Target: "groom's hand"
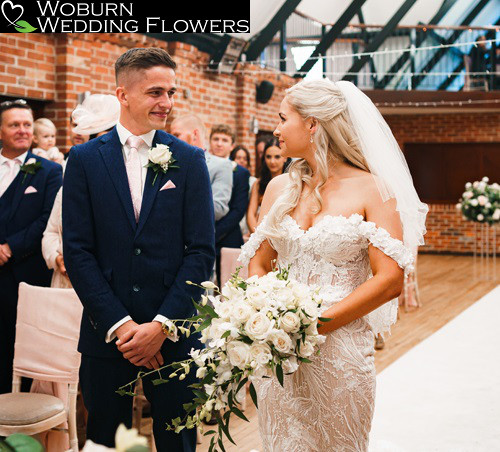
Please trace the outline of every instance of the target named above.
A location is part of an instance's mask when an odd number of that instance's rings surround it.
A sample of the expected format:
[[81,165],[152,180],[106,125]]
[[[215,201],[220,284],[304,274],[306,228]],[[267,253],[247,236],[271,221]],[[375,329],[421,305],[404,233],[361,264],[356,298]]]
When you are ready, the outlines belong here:
[[116,343],[118,349],[126,359],[136,366],[144,366],[150,369],[156,369],[162,366],[164,362],[160,352],[161,347],[166,337],[162,330],[160,322],[151,322],[138,325],[136,330],[125,333]]

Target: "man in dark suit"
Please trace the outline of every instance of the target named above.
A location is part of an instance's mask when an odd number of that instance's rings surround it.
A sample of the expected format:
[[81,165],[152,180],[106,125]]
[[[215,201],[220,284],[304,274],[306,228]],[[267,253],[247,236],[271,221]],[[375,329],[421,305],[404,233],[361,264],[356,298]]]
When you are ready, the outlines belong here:
[[11,391],[16,318],[17,314],[18,286],[20,282],[41,286],[49,286],[51,277],[41,253],[41,240],[57,193],[62,183],[62,169],[60,165],[44,159],[29,152],[33,136],[33,116],[31,108],[22,100],[0,103],[0,137],[3,146],[0,153],[0,336],[0,393],[6,393]]
[[[88,411],[87,437],[97,443],[113,447],[116,428],[121,422],[130,427],[132,418],[132,398],[116,395],[115,390],[133,379],[140,370],[155,369],[165,364],[187,358],[190,350],[201,346],[197,334],[190,337],[172,337],[162,325],[168,319],[183,319],[196,314],[192,301],[200,298],[200,289],[186,284],[187,280],[199,283],[209,278],[214,260],[214,216],[210,182],[203,152],[162,131],[173,105],[176,65],[166,51],[156,48],[142,49],[136,48],[128,51],[116,60],[117,97],[121,105],[120,123],[109,133],[71,150],[67,165],[63,194],[63,247],[67,272],[84,307],[79,346],[82,356],[80,379],[84,401]],[[168,383],[154,386],[150,377],[143,379],[144,392],[151,404],[155,441],[159,451],[195,451],[197,431],[185,429],[179,434],[166,430],[166,423],[185,414],[183,404],[192,400],[193,395],[188,386],[196,380],[192,371],[183,381],[173,377]],[[146,167],[152,158],[156,167]]]
[[[216,273],[220,280],[220,251],[222,247],[235,248],[240,248],[244,242],[239,224],[246,212],[249,201],[249,179],[250,175],[249,171],[245,168],[233,162],[233,183],[232,192],[229,204],[229,211],[226,215],[216,222],[216,246],[217,254]],[[235,135],[230,126],[223,124],[217,124],[212,127],[210,135],[210,152],[219,157],[228,158],[235,142]]]

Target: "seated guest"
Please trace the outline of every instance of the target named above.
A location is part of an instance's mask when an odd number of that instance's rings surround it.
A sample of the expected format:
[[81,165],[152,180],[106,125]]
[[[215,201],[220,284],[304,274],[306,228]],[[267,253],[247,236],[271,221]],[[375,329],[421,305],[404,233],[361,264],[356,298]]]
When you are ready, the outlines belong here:
[[34,129],[33,142],[38,147],[31,149],[34,154],[60,164],[62,164],[64,160],[64,154],[55,146],[56,142],[56,128],[53,122],[46,118],[39,118],[34,123]]
[[19,282],[40,286],[49,286],[51,275],[44,262],[41,251],[41,241],[57,192],[62,184],[62,169],[60,165],[35,155],[29,151],[33,137],[33,112],[24,100],[2,102],[0,106],[0,139],[3,144],[0,154],[0,328],[1,335],[0,346],[0,393],[9,393],[12,388],[12,371]]
[[[77,125],[73,120],[72,116],[73,112],[70,117],[70,140],[72,144],[72,146],[76,146],[80,144],[83,144],[89,141],[90,138],[89,135],[82,135],[78,133],[75,133],[74,130],[77,126]],[[69,154],[69,149],[64,154],[66,160],[68,158]]]
[[[230,160],[237,163],[238,165],[242,166],[250,171],[250,154],[247,148],[241,145],[237,145],[231,152],[230,156]],[[248,236],[249,232],[247,224],[246,214],[240,222],[240,227],[242,234],[244,238]],[[257,179],[255,176],[250,176],[249,181],[249,193],[251,193],[252,187]]]
[[259,209],[266,189],[269,182],[275,177],[283,173],[285,170],[289,161],[281,155],[281,151],[279,147],[279,143],[276,138],[272,138],[265,146],[261,162],[261,176],[253,186],[251,192],[250,200],[247,212],[247,222],[250,233],[254,232],[257,224]]
[[206,151],[206,129],[201,119],[197,116],[193,114],[188,114],[175,119],[172,123],[170,128],[171,134],[191,145],[199,147],[205,151],[206,162],[210,178],[214,205],[215,221],[219,220],[228,213],[233,181],[232,172],[233,168],[230,162],[223,158],[212,155]]
[[[220,249],[223,247],[236,248],[240,248],[243,243],[243,237],[240,229],[239,224],[245,214],[248,204],[249,182],[250,173],[247,169],[233,162],[233,185],[231,197],[229,204],[229,213],[215,223],[216,235],[216,247],[217,257],[216,261],[217,275],[220,276]],[[223,124],[219,124],[212,127],[210,135],[210,152],[220,157],[228,159],[232,149],[234,148],[235,135],[230,126]]]

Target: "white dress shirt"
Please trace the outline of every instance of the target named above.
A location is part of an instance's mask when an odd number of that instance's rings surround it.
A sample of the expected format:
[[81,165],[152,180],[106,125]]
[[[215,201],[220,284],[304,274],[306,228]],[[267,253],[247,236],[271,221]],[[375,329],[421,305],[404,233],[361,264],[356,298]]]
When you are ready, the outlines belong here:
[[[139,154],[142,170],[141,178],[142,182],[142,190],[141,194],[143,195],[147,171],[146,165],[148,164],[148,151],[152,146],[156,130],[152,130],[149,132],[139,136],[145,143],[145,145],[140,147],[137,151]],[[116,126],[117,131],[122,148],[125,163],[130,155],[131,149],[127,143],[128,138],[133,134],[122,125],[119,122]],[[108,331],[105,339],[108,343],[116,338],[116,330],[123,324],[132,319],[130,316],[126,316],[111,327]],[[162,324],[168,320],[165,316],[158,314],[153,320]],[[176,343],[178,339],[177,335],[172,335],[167,337]]]
[[[10,159],[6,158],[2,153],[3,151],[3,147],[0,151],[0,181],[10,173]],[[28,152],[27,150],[26,152],[13,159],[18,161],[20,163],[15,165],[14,171],[15,173],[12,182],[16,178],[20,170],[20,166],[22,166],[26,159]],[[5,192],[6,191],[10,185],[5,188]],[[1,197],[4,193],[0,193]]]

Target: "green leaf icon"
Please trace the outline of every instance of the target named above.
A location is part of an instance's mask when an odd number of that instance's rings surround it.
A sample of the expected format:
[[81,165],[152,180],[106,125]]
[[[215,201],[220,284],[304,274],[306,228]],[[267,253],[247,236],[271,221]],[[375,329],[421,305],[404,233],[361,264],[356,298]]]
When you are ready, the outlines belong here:
[[15,23],[16,27],[15,27],[18,32],[25,33],[29,33],[34,31],[38,29],[32,26],[27,22],[23,20],[21,20]]

